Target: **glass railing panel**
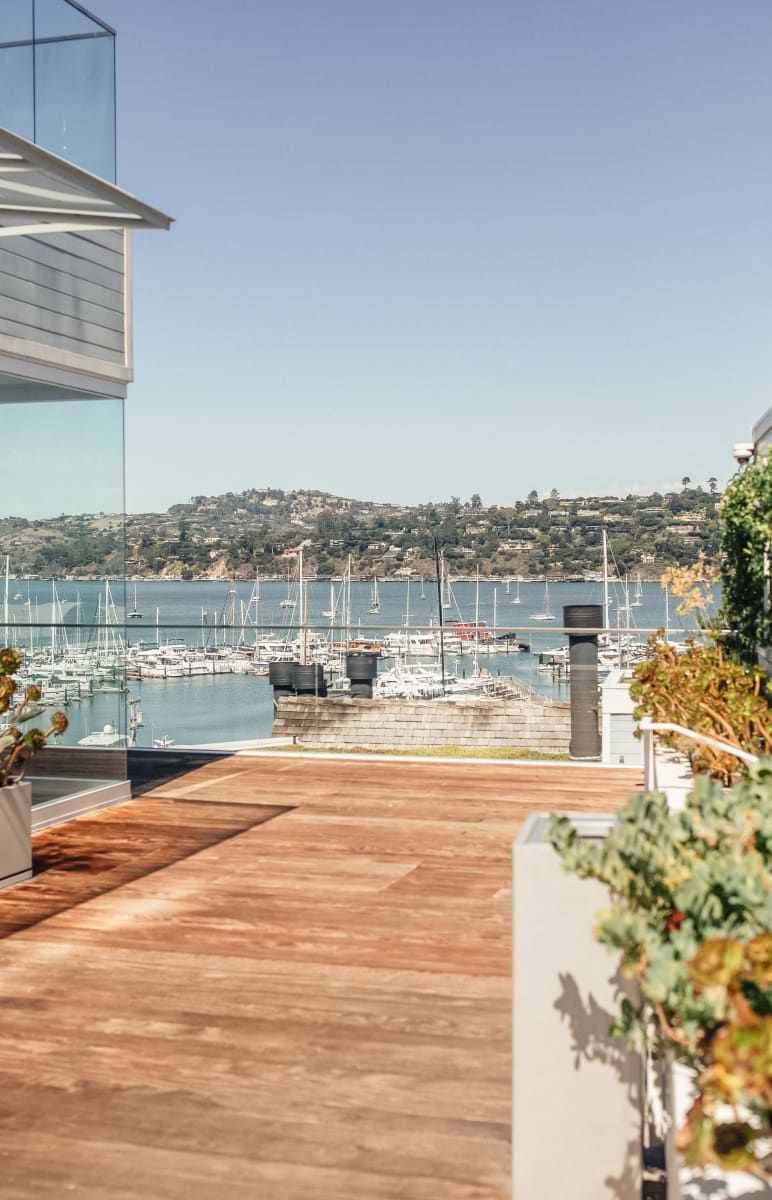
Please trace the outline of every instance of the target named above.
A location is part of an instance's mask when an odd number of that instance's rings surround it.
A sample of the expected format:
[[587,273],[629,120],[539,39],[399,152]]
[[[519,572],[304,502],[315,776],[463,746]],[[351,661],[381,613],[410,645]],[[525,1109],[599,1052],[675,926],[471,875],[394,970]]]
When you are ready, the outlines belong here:
[[16,46],[0,45],[0,76],[2,83],[0,90],[0,127],[8,129],[29,140],[34,140],[35,126],[34,118],[33,55],[32,43]]
[[[82,771],[90,778],[98,777],[98,752],[126,748],[127,696],[125,673],[125,557],[123,471],[123,401],[111,399],[48,400],[46,385],[28,385],[29,403],[0,403],[3,432],[4,469],[0,483],[0,640],[24,653],[19,683],[39,686],[48,714],[61,708],[68,716],[69,728],[56,742],[56,750],[66,747],[88,748],[90,756]],[[53,773],[58,774],[65,760],[47,752],[44,758]],[[65,774],[77,773],[78,763],[69,763]],[[106,775],[115,778],[115,766]]]
[[115,180],[115,69],[113,36],[104,36],[35,43],[36,142],[64,158],[105,179]]
[[115,53],[113,32],[96,18],[63,0],[5,0],[0,8],[0,125],[101,177],[114,181],[116,172]]
[[[372,580],[306,581],[301,600],[296,583],[277,578],[239,581],[129,578],[124,599],[121,579],[87,578],[80,566],[73,577],[12,579],[10,589],[11,638],[14,620],[25,626],[28,650],[37,664],[72,662],[72,670],[50,679],[71,724],[61,743],[81,747],[111,724],[115,745],[142,748],[232,748],[271,738],[274,715],[270,663],[292,661],[321,664],[327,695],[350,695],[345,662],[348,651],[367,650],[377,654],[376,692],[386,697],[428,698],[432,697],[569,700],[568,636],[562,630],[563,605],[598,602],[597,586],[587,582],[551,583],[552,624],[532,619],[544,611],[544,581],[524,581],[507,589],[506,581],[456,580],[440,617],[436,582],[402,581],[380,581],[375,604]],[[599,677],[642,658],[648,632],[668,623],[671,640],[683,641],[689,622],[666,612],[667,598],[657,583],[644,583],[638,602],[631,591],[618,593],[624,607],[614,608],[612,627],[600,634]],[[105,532],[105,516],[91,522]],[[81,555],[89,542],[78,542]]]
[[97,16],[65,0],[34,0],[35,16],[35,38],[61,38],[79,35],[100,34],[107,31],[107,27],[101,22]]
[[33,34],[33,5],[32,0],[4,0],[0,10],[0,50],[5,48],[9,43],[31,41]]

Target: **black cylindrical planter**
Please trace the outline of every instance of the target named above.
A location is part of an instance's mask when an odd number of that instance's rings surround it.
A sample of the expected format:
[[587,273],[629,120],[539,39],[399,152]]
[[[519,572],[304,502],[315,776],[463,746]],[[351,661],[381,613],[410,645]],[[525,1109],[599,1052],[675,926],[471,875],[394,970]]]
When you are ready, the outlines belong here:
[[321,663],[303,664],[297,664],[293,665],[292,681],[296,695],[313,695],[326,697],[327,691],[323,667]]
[[298,664],[292,662],[281,661],[269,663],[269,681],[273,688],[273,705],[275,718],[278,708],[278,701],[280,697],[293,695],[294,691],[292,679],[293,668]]
[[377,654],[366,652],[347,653],[346,662],[346,672],[349,679],[353,682],[366,682],[371,683],[377,674]]
[[377,675],[377,655],[369,652],[354,652],[348,654],[346,658],[346,672],[350,682],[350,694],[351,698],[372,699],[373,693],[372,683]]
[[291,691],[293,690],[293,668],[298,664],[295,662],[285,661],[269,662],[269,683],[276,689],[277,687]]
[[[596,632],[574,633],[569,632],[571,728],[569,752],[572,759],[596,760],[600,758],[601,748],[598,714],[598,641]],[[563,624],[569,630],[598,630],[603,628],[603,610],[601,605],[568,605],[563,608]]]

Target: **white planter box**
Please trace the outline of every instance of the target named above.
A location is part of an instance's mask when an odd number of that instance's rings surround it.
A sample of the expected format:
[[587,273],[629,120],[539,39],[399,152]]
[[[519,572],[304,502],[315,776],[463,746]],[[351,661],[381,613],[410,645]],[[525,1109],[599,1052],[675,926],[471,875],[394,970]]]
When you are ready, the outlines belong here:
[[31,782],[19,782],[0,788],[0,889],[21,882],[32,876],[31,826]]
[[[537,814],[527,820],[513,848],[513,1200],[641,1200],[641,1063],[622,1040],[610,1038],[608,1030],[619,1009],[620,978],[613,955],[592,937],[597,911],[609,905],[608,891],[599,883],[566,873],[555,850],[543,839],[548,818]],[[604,837],[614,817],[582,815],[574,818],[581,836]]]

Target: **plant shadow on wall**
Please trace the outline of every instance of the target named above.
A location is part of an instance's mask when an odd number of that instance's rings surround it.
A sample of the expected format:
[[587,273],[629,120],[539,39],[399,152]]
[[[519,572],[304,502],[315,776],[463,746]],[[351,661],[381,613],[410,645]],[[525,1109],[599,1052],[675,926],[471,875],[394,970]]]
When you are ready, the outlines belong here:
[[[570,973],[560,973],[560,992],[553,1006],[569,1026],[574,1069],[578,1068],[582,1061],[601,1063],[610,1068],[624,1086],[634,1104],[641,1105],[641,1080],[635,1061],[620,1040],[608,1038],[608,1031],[614,1020],[614,1015],[596,1001],[591,992],[584,1000],[577,979]],[[611,1196],[630,1196],[634,1185],[631,1174],[638,1147],[630,1145],[622,1157],[623,1164],[622,1175],[605,1177],[604,1184]],[[631,987],[618,968],[610,980],[616,997],[620,999],[631,994]]]

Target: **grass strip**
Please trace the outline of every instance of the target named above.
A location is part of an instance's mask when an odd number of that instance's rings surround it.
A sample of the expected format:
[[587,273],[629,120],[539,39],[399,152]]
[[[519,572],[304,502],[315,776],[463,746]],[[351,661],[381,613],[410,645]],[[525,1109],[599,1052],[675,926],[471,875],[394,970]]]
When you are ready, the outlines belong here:
[[440,758],[470,758],[512,760],[519,759],[524,760],[569,761],[569,753],[548,753],[536,751],[525,747],[509,746],[468,748],[454,745],[434,747],[415,747],[408,749],[389,748],[389,749],[357,747],[316,747],[309,745],[285,745],[267,748],[272,753],[282,751],[293,753],[334,754],[354,755],[359,754]]

